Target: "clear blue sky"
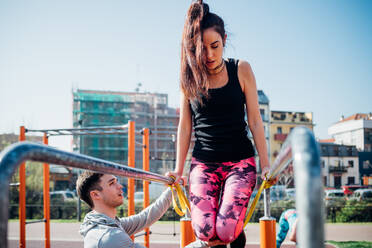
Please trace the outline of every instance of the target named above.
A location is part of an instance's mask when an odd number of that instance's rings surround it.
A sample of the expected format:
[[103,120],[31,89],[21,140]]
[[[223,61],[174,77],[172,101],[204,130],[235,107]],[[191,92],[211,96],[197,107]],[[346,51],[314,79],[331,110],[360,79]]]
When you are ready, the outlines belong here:
[[[142,90],[153,92],[168,93],[170,106],[177,107],[179,98],[179,81],[180,41],[185,16],[190,0],[139,1],[109,0],[103,1],[36,1],[30,0],[16,1],[6,0],[0,2],[0,133],[17,132],[20,124],[35,129],[72,127],[72,87],[100,90],[134,91],[137,81],[143,82]],[[242,0],[238,1],[214,0],[208,2],[211,10],[224,18],[228,34],[228,42],[224,56],[248,60],[255,72],[258,88],[263,90],[269,98],[271,110],[313,112],[316,138],[328,138],[327,128],[343,115],[348,116],[358,112],[372,112],[372,1],[326,0],[296,1],[282,0],[252,1]],[[70,140],[62,137],[50,143],[69,150]]]

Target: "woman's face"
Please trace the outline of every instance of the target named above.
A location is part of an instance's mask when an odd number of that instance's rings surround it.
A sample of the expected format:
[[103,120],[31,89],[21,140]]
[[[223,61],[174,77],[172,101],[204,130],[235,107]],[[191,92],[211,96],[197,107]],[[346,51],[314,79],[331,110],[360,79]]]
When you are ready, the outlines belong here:
[[203,34],[203,38],[204,54],[203,53],[204,62],[207,68],[211,70],[215,68],[219,65],[221,64],[222,57],[223,53],[224,44],[226,39],[226,35],[222,38],[220,34],[219,33],[215,31],[213,27],[204,30]]

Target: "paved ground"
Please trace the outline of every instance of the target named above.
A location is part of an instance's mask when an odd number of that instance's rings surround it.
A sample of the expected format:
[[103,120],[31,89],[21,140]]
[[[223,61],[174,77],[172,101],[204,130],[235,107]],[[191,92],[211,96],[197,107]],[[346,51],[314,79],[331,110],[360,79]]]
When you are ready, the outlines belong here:
[[[326,224],[325,229],[325,240],[346,241],[372,241],[372,223],[368,224]],[[66,247],[75,248],[83,246],[82,239],[78,232],[80,223],[51,223],[51,246],[54,248],[59,248]],[[153,233],[150,237],[150,247],[155,248],[174,248],[179,247],[179,224],[174,228],[172,223],[157,223],[152,226],[151,230]],[[26,247],[29,248],[43,247],[44,239],[44,227],[43,223],[37,223],[26,226]],[[247,248],[259,247],[259,224],[249,224],[245,230],[247,238]],[[8,227],[8,236],[9,248],[19,247],[19,226],[18,222],[9,222]],[[295,246],[290,242],[285,241],[285,248],[294,248]],[[143,243],[143,237],[136,237],[136,242]],[[176,236],[173,235],[175,229]],[[330,248],[334,246],[326,246]]]

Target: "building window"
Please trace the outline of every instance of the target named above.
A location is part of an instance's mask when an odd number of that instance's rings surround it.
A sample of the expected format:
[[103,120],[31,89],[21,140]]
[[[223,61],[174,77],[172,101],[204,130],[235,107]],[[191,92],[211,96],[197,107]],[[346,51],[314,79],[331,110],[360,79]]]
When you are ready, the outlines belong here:
[[295,128],[294,127],[290,127],[290,132],[293,132],[291,131]]
[[365,160],[367,161],[363,161],[363,169],[368,169],[370,166],[371,165],[369,160]]
[[327,176],[324,176],[324,186],[327,186]]
[[348,167],[353,168],[354,166],[354,161],[353,160],[349,160],[348,163]]
[[277,132],[278,134],[282,134],[282,127],[277,127]]
[[325,161],[323,160],[321,161],[322,167],[323,168],[325,168]]
[[350,185],[355,184],[355,177],[348,177],[348,179],[347,184]]

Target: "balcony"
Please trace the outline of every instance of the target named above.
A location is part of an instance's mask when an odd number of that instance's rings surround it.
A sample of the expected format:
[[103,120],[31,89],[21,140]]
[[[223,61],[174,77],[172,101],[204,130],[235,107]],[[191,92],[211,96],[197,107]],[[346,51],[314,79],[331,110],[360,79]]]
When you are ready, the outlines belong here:
[[329,166],[329,173],[346,173],[347,171],[347,167],[345,166]]
[[274,134],[274,139],[275,141],[279,141],[284,142],[288,135],[289,134],[285,134],[277,133],[278,134]]

